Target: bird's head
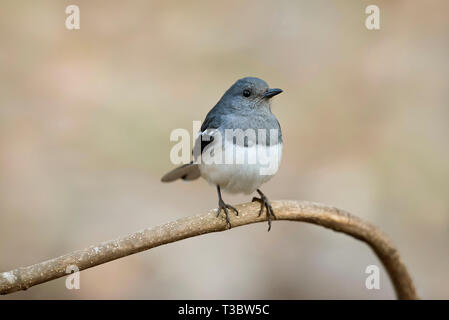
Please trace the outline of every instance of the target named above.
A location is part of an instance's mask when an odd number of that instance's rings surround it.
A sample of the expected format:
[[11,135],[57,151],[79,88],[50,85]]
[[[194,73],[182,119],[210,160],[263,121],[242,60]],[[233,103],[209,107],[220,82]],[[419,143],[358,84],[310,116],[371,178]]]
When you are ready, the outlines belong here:
[[236,81],[227,91],[224,95],[221,100],[227,106],[235,110],[251,110],[257,108],[270,108],[270,99],[276,95],[282,93],[282,90],[277,88],[269,88],[268,84],[264,80],[254,77],[246,77]]

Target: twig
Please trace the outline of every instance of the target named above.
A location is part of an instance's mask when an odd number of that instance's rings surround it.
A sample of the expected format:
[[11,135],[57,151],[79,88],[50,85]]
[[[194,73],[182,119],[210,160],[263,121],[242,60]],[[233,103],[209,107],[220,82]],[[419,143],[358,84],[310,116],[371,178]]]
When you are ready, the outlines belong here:
[[[212,211],[208,213],[184,218],[156,227],[145,229],[136,233],[68,254],[30,266],[20,268],[7,272],[0,273],[0,294],[6,294],[21,290],[25,290],[33,286],[67,275],[66,268],[72,265],[76,265],[80,271],[139,252],[165,244],[208,233],[227,230],[225,218],[216,219],[216,212]],[[396,249],[382,232],[374,226],[346,212],[330,206],[303,201],[273,201],[272,205],[278,220],[300,221],[315,224],[347,234],[368,244],[374,251],[387,270],[399,299],[418,299],[412,280]],[[231,216],[231,222],[233,227],[259,222],[266,220],[266,215],[258,216],[259,203],[247,203],[238,206],[239,216]]]

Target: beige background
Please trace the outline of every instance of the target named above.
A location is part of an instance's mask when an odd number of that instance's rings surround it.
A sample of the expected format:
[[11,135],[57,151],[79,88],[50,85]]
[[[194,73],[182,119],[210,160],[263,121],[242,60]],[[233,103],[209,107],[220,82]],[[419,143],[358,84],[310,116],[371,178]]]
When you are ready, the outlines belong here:
[[[449,191],[448,106],[449,1],[443,1],[174,1],[1,1],[0,15],[0,272],[27,265],[129,233],[216,207],[216,191],[205,182],[161,184],[158,179],[174,166],[169,161],[169,133],[176,128],[191,128],[193,120],[201,120],[235,79],[253,75],[265,79],[271,86],[285,89],[283,94],[276,97],[272,108],[283,128],[285,146],[282,166],[276,177],[262,188],[272,199],[304,199],[338,206],[378,225],[393,239],[409,268],[422,298],[449,298]],[[68,291],[63,278],[1,299],[94,298],[204,298],[245,299],[358,298],[364,299],[395,298],[389,281],[382,268],[380,291],[365,290],[365,266],[380,263],[368,247],[346,236],[301,223],[275,222],[270,234],[263,223],[167,245],[82,272],[80,291]],[[377,3],[381,10],[381,31],[369,31],[364,27],[365,6]],[[68,32],[65,27],[65,6],[78,3],[81,11],[81,30]],[[246,202],[250,197],[224,195],[230,203]]]

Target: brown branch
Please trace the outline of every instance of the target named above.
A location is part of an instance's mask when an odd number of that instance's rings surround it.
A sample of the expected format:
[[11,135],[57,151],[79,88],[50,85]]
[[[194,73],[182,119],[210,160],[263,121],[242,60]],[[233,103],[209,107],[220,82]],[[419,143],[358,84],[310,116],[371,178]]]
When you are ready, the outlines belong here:
[[[8,272],[0,273],[0,294],[6,294],[21,290],[67,275],[66,270],[68,266],[75,265],[82,270],[165,244],[208,233],[227,230],[226,223],[223,217],[216,219],[216,212],[212,211],[207,213],[184,218],[156,227],[146,229],[136,233],[68,254],[30,266],[16,269]],[[319,225],[347,234],[368,244],[375,252],[387,270],[399,299],[418,299],[412,280],[396,249],[384,234],[374,226],[346,212],[330,206],[303,201],[274,201],[272,204],[278,220],[301,221]],[[236,227],[266,220],[266,215],[258,216],[259,203],[248,203],[237,206],[240,215],[236,217],[232,215],[231,220],[232,226]]]

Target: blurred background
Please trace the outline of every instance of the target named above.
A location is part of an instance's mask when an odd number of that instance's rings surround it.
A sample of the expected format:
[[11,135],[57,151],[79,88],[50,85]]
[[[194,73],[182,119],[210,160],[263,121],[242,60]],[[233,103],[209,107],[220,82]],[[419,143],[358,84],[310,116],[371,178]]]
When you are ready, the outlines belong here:
[[[171,130],[181,128],[191,129],[193,120],[201,120],[235,79],[254,75],[285,91],[274,99],[272,109],[283,127],[284,155],[280,172],[262,189],[272,199],[303,199],[337,206],[379,226],[397,246],[422,298],[449,299],[449,125],[449,62],[449,2],[445,1],[270,1],[66,1],[1,1],[0,17],[0,272],[29,265],[145,228],[216,208],[216,190],[205,182],[161,184],[160,177],[175,166],[169,160]],[[0,299],[98,298],[171,299],[378,299],[395,297],[390,281],[376,256],[366,245],[347,236],[304,223],[275,222],[269,234],[265,222],[169,244],[81,272],[81,290],[66,290],[65,277]],[[381,267],[380,291],[365,289],[365,268],[372,263]],[[81,14],[81,30],[65,29],[66,6],[78,4]],[[367,31],[365,8],[371,4],[380,6],[380,31]],[[250,197],[226,195],[224,199],[233,204],[250,201]]]

